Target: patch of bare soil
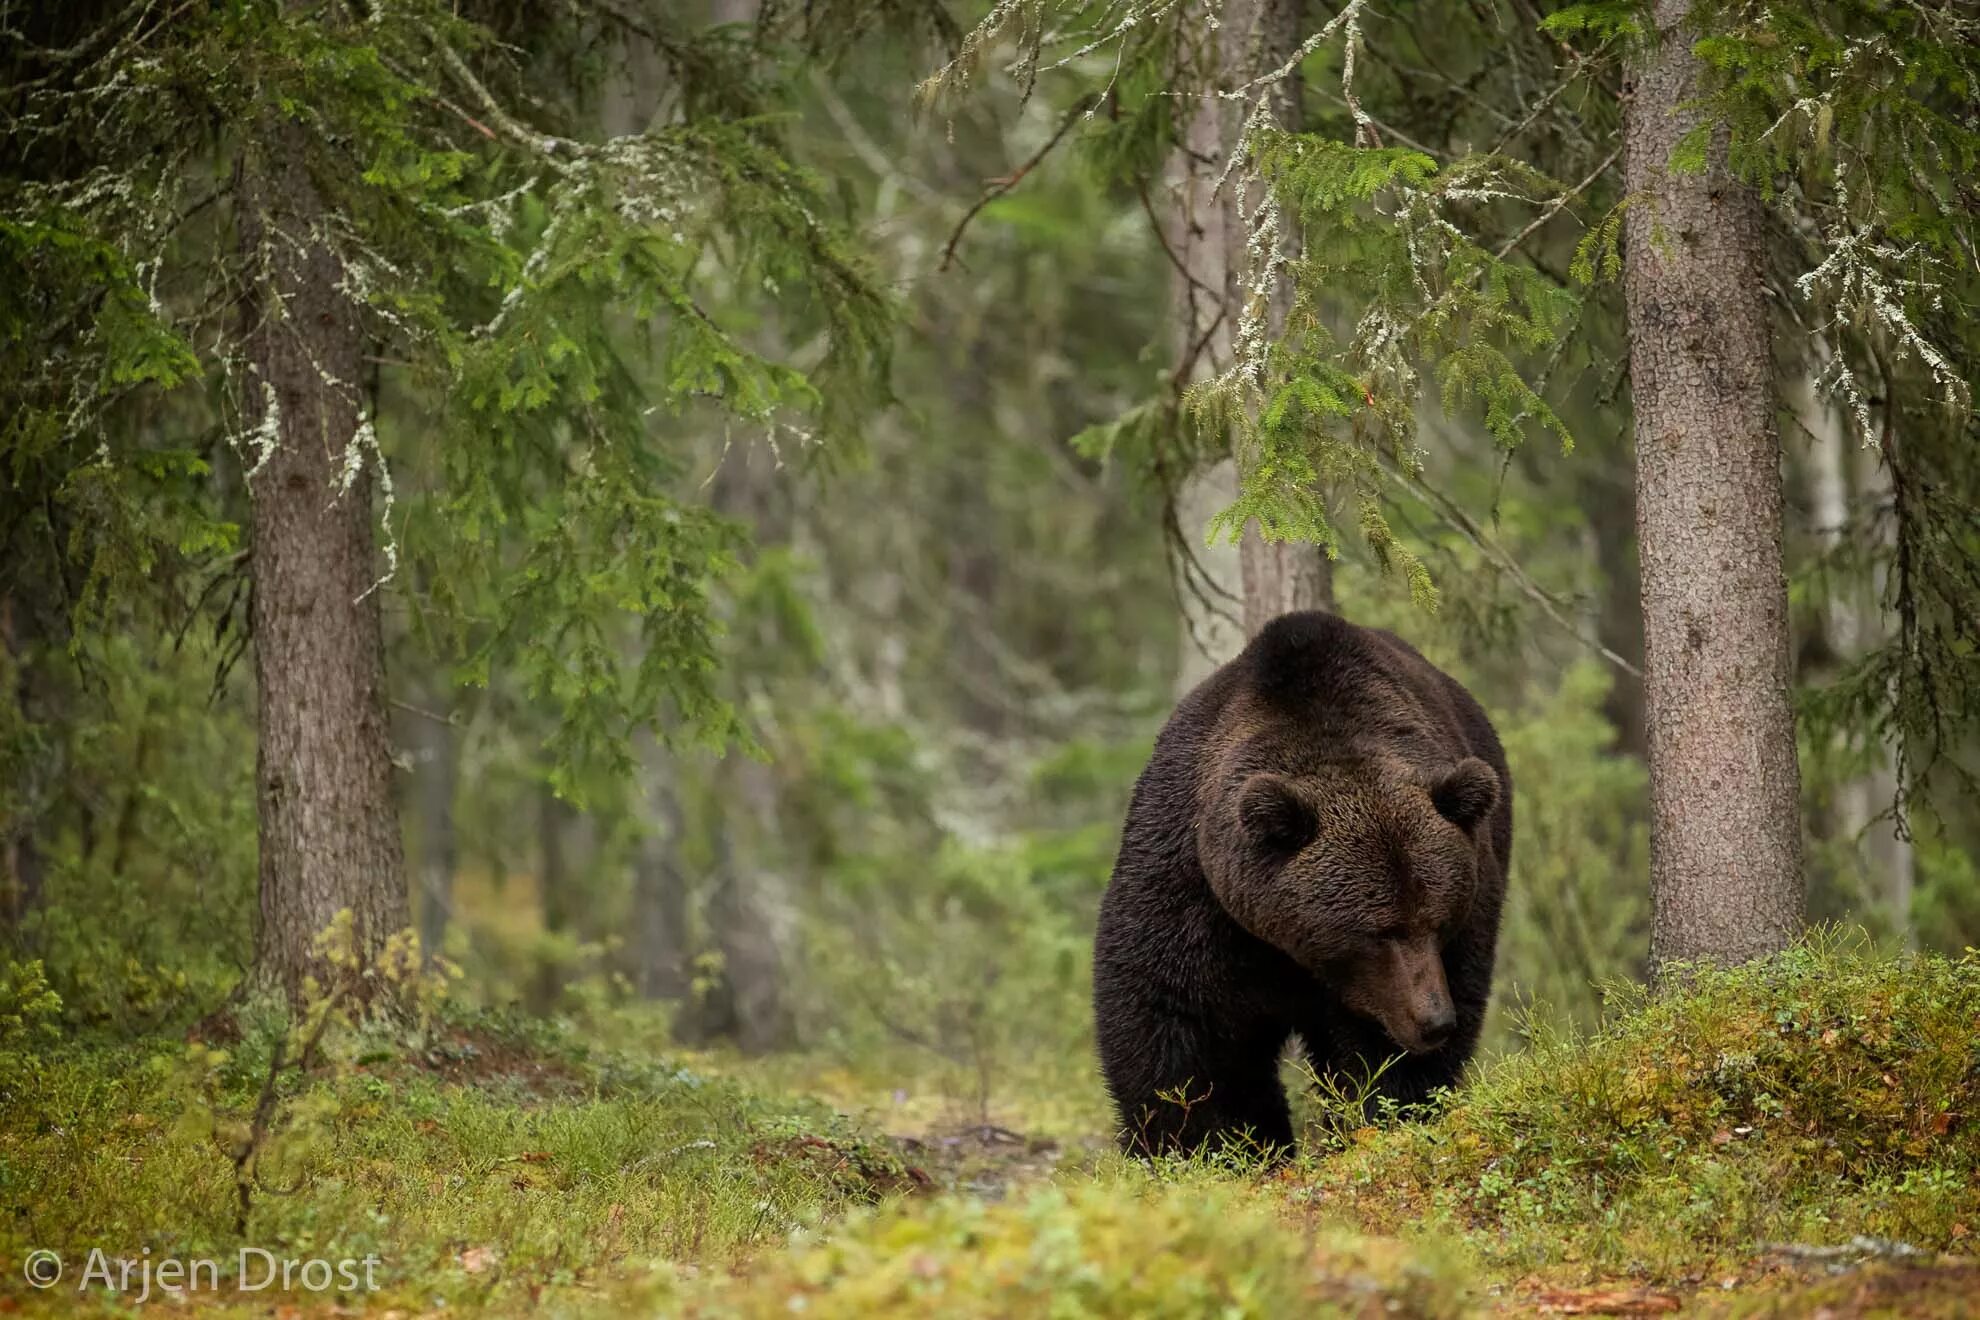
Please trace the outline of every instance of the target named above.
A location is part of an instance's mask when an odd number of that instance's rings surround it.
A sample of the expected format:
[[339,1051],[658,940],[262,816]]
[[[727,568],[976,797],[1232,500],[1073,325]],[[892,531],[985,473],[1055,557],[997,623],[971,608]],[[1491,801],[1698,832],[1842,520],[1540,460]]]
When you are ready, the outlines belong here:
[[1100,1138],[1084,1138],[1066,1144],[1052,1138],[1024,1134],[997,1125],[980,1123],[931,1130],[922,1134],[889,1137],[904,1159],[923,1170],[941,1190],[995,1202],[1026,1186],[1044,1181],[1057,1171],[1090,1167],[1107,1144]]

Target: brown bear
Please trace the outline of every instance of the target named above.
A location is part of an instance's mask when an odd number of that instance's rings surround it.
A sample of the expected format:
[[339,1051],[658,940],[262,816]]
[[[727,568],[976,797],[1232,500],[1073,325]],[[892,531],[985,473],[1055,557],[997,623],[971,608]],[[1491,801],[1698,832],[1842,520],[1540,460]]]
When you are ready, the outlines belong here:
[[1318,611],[1276,618],[1235,658],[1185,697],[1163,730],[1132,796],[1117,862],[1099,916],[1093,972],[1098,1048],[1127,1149],[1140,1154],[1241,1146],[1278,1154],[1294,1139],[1276,1064],[1289,1037],[1299,1037],[1317,1073],[1364,1077],[1385,1062],[1375,1092],[1407,1106],[1456,1081],[1475,1047],[1489,995],[1511,837],[1511,779],[1493,726],[1468,692],[1399,638]]

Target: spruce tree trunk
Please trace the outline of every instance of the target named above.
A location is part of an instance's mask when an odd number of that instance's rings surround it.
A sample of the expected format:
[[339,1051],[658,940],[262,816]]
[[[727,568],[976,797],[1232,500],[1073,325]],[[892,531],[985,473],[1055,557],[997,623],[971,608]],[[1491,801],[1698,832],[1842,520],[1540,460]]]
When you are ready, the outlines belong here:
[[[1249,228],[1238,207],[1236,175],[1214,190],[1230,153],[1237,150],[1249,101],[1205,95],[1192,110],[1172,168],[1175,198],[1168,227],[1169,246],[1185,270],[1176,274],[1179,331],[1175,338],[1183,385],[1229,366],[1233,333],[1241,318],[1250,277]],[[1230,611],[1248,637],[1289,609],[1333,608],[1332,564],[1317,546],[1265,541],[1253,523],[1244,529],[1229,584],[1240,599]],[[1209,578],[1202,601],[1185,588],[1185,676],[1228,659],[1244,640],[1231,635],[1219,616],[1230,605],[1214,589],[1225,575],[1227,556],[1220,548],[1202,549],[1206,521],[1235,498],[1237,472],[1224,462],[1184,478],[1175,508],[1181,536]],[[1200,12],[1195,28],[1208,84],[1234,88],[1285,64],[1300,41],[1303,0],[1233,0],[1219,7],[1217,28]],[[1285,127],[1299,126],[1299,83],[1295,75],[1274,87],[1271,112]],[[1290,281],[1275,278],[1266,311],[1267,336],[1279,337],[1291,302]],[[1247,203],[1255,208],[1260,198],[1255,184]]]
[[342,910],[352,913],[356,950],[365,960],[409,921],[399,823],[394,801],[374,544],[369,460],[345,476],[361,422],[362,336],[357,310],[339,290],[344,271],[322,241],[323,206],[307,167],[303,129],[270,116],[241,169],[240,241],[250,283],[244,404],[260,450],[251,477],[252,620],[259,699],[257,784],[260,849],[256,974],[298,1000],[306,976],[318,971],[313,942]]
[[[1317,545],[1266,541],[1254,525],[1246,527],[1240,547],[1245,633],[1254,637],[1269,621],[1290,610],[1333,609],[1332,563]],[[1302,36],[1305,0],[1231,0],[1223,6],[1221,37],[1227,86],[1236,86],[1280,68],[1294,55]],[[1227,329],[1237,326],[1247,292],[1249,231],[1238,211],[1235,178],[1226,182],[1223,268]],[[1272,86],[1271,114],[1281,126],[1299,129],[1301,82],[1297,73]],[[1292,300],[1291,280],[1283,275],[1273,280],[1266,316],[1266,337],[1276,340],[1282,333]],[[1244,101],[1222,102],[1223,159],[1239,147]],[[1289,220],[1281,243],[1291,256],[1297,243]],[[1255,184],[1250,204],[1255,207],[1260,202]],[[1315,490],[1312,498],[1323,499],[1327,492]]]
[[1625,277],[1638,476],[1638,528],[1646,645],[1646,690],[1652,799],[1653,965],[1676,958],[1735,963],[1784,947],[1802,927],[1804,907],[1798,775],[1790,701],[1787,601],[1782,558],[1782,483],[1763,271],[1763,217],[1758,196],[1727,171],[1724,130],[1714,136],[1704,172],[1678,174],[1667,169],[1672,150],[1699,118],[1681,105],[1695,94],[1700,65],[1684,29],[1688,0],[1656,0],[1657,46],[1640,63],[1625,118],[1627,215]]

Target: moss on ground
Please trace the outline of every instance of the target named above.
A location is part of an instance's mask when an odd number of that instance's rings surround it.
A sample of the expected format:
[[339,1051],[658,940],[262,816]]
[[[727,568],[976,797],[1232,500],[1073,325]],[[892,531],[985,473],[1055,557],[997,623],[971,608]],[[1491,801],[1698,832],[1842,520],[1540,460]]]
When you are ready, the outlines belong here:
[[1498,1271],[1568,1264],[1671,1282],[1710,1273],[1771,1243],[1836,1243],[1857,1235],[1898,1240],[1932,1252],[1961,1250],[1980,1221],[1980,958],[1882,959],[1860,944],[1827,935],[1770,960],[1732,971],[1696,970],[1682,992],[1623,1003],[1609,1026],[1589,1039],[1550,1039],[1489,1069],[1432,1122],[1359,1132],[1346,1151],[1309,1164],[1305,1190],[1317,1208],[1340,1207],[1371,1227],[1435,1217]]
[[1980,958],[1890,960],[1832,936],[1736,972],[1698,971],[1680,991],[1618,1003],[1609,1025],[1588,1039],[1550,1038],[1484,1069],[1471,1087],[1426,1121],[1345,1124],[1346,1107],[1314,1106],[1312,1151],[1276,1170],[1179,1161],[1148,1168],[1055,1134],[972,1127],[892,1139],[810,1100],[631,1053],[591,1052],[556,1030],[486,1019],[344,1042],[337,1063],[291,1089],[258,1175],[245,1239],[236,1232],[231,1146],[245,1129],[267,1067],[268,1037],[251,1031],[222,1058],[178,1043],[63,1045],[15,1055],[0,1074],[0,1308],[59,1314],[118,1305],[110,1293],[26,1289],[19,1273],[28,1250],[232,1259],[243,1241],[289,1257],[380,1258],[380,1292],[222,1291],[195,1299],[214,1312],[343,1306],[382,1310],[819,1316],[1652,1314],[1676,1306],[1701,1315],[1956,1315],[1980,1289],[1980,1264],[1965,1256],[1980,1215]]

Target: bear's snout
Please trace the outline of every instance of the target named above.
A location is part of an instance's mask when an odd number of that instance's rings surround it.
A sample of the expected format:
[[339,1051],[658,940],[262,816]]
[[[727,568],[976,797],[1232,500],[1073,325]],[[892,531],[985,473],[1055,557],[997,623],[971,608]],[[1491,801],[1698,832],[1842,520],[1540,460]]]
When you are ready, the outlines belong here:
[[1441,1006],[1417,1021],[1417,1032],[1420,1042],[1419,1052],[1428,1052],[1439,1048],[1449,1040],[1456,1026],[1456,1016],[1454,1008],[1446,996]]
[[1450,1041],[1457,1025],[1455,1008],[1449,993],[1438,943],[1434,936],[1426,935],[1410,939],[1384,939],[1373,957],[1365,962],[1344,991],[1346,1006],[1377,1021],[1397,1046],[1412,1054],[1429,1054]]

